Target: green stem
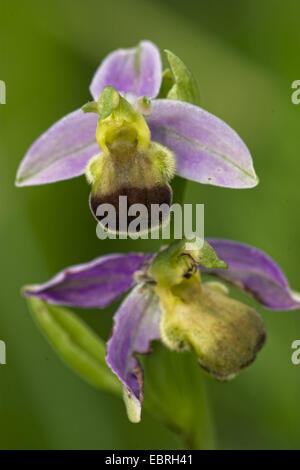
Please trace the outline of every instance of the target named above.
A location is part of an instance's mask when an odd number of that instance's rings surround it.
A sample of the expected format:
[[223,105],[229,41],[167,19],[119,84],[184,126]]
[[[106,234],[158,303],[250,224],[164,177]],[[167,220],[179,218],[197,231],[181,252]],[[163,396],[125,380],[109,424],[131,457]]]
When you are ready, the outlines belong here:
[[[183,204],[185,195],[185,192],[187,184],[187,180],[176,175],[172,181],[173,199],[172,204]],[[174,240],[175,242],[174,233],[174,220],[171,220],[170,225],[171,228],[170,231],[171,234],[169,242],[171,244]],[[173,218],[173,214],[171,217]]]
[[146,382],[145,387],[145,407],[169,428],[176,433],[186,449],[191,449],[205,450],[214,448],[214,430],[206,393],[203,374],[200,369],[194,356],[189,353],[176,354],[160,344],[156,344],[154,353],[149,357],[143,358]]
[[187,184],[187,180],[176,175],[172,182],[173,194],[173,203],[179,203],[179,204],[183,203]]

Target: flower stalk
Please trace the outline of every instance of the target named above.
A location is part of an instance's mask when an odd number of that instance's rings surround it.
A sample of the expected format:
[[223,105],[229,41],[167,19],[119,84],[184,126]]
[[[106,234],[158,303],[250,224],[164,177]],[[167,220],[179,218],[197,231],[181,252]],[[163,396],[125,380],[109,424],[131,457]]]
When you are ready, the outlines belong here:
[[187,352],[177,355],[162,345],[155,344],[153,353],[149,356],[145,356],[142,361],[145,377],[145,409],[155,416],[158,420],[162,422],[177,435],[180,443],[185,449],[194,450],[211,449],[215,448],[215,434],[212,413],[209,405],[204,378],[193,356]]

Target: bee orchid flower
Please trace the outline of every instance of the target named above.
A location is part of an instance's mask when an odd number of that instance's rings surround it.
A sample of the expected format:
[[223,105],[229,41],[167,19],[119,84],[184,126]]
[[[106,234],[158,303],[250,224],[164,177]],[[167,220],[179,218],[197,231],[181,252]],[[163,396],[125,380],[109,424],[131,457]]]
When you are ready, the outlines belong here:
[[131,290],[115,314],[113,332],[107,344],[106,362],[124,386],[125,399],[132,421],[139,421],[143,399],[143,371],[136,355],[150,353],[152,341],[159,340],[175,351],[190,350],[194,351],[202,368],[215,378],[223,381],[233,378],[240,370],[252,363],[265,341],[266,334],[263,320],[254,309],[230,297],[227,287],[222,283],[214,281],[201,282],[201,272],[215,276],[232,284],[257,300],[261,305],[273,310],[288,310],[300,308],[300,297],[292,292],[282,271],[270,257],[256,248],[233,241],[210,238],[201,248],[187,249],[186,241],[175,242],[154,255],[134,253],[105,255],[91,262],[67,268],[46,283],[24,287],[24,295],[41,299],[51,304],[88,308],[104,308],[127,291]]
[[114,203],[117,195],[127,195],[130,203],[170,203],[172,194],[169,182],[175,172],[181,177],[201,183],[232,188],[252,188],[258,183],[249,150],[237,133],[227,124],[203,109],[188,101],[194,101],[192,76],[179,59],[168,51],[173,76],[168,68],[163,75],[160,54],[156,46],[149,41],[142,41],[137,47],[117,50],[108,55],[97,70],[90,86],[90,91],[94,101],[67,115],[56,123],[32,144],[20,165],[16,181],[17,186],[39,185],[69,179],[86,173],[88,181],[92,184],[90,204],[95,216],[97,204],[104,202]]

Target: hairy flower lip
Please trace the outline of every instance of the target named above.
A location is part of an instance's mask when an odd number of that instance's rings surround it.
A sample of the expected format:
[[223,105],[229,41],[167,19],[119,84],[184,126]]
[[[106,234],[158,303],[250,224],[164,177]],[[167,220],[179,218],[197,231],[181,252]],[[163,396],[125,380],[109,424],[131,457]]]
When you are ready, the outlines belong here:
[[[130,226],[135,220],[137,216],[128,216],[122,225],[123,227],[125,222],[125,230],[120,230],[119,213],[119,196],[127,197],[128,201],[128,207],[131,207],[135,204],[143,204],[148,211],[149,215],[152,204],[167,204],[170,208],[172,201],[172,192],[170,187],[167,183],[166,185],[156,185],[151,188],[147,189],[133,188],[135,187],[128,188],[124,187],[119,189],[114,193],[98,197],[96,193],[94,196],[91,192],[89,199],[90,208],[93,216],[98,223],[105,229],[105,224],[103,227],[103,220],[106,221],[108,215],[97,215],[98,210],[101,206],[109,204],[111,206],[115,209],[116,216],[115,220],[116,224],[115,228],[108,227],[107,231],[120,235],[137,234],[149,233],[158,228],[151,225],[151,219],[150,217],[145,220],[145,229],[136,230],[136,228],[130,230]],[[169,212],[164,219],[161,215],[159,222],[159,227],[161,227],[169,221],[170,216]]]
[[231,379],[243,369],[253,362],[264,343],[265,337],[265,326],[259,314],[252,308],[211,287],[209,283],[199,284],[184,281],[180,284],[175,286],[171,290],[158,286],[156,291],[160,299],[162,314],[160,326],[162,339],[167,346],[176,351],[191,349],[196,352],[199,364],[214,377],[223,381]]
[[[266,343],[267,339],[267,334],[266,330],[264,330],[258,340],[254,353],[253,357],[247,361],[241,364],[240,369],[240,371],[250,366],[255,360],[257,356],[257,355]],[[198,359],[199,364],[204,371],[205,371],[211,376],[219,381],[223,382],[227,382],[231,380],[236,377],[237,374],[233,374],[228,376],[225,376],[219,375],[205,365],[203,361],[202,362]]]

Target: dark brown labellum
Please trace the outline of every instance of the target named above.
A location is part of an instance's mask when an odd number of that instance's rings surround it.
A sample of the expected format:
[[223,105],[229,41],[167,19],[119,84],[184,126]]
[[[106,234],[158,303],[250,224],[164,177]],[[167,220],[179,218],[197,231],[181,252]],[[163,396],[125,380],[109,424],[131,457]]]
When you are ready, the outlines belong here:
[[[154,229],[164,224],[169,220],[170,214],[170,208],[172,201],[172,191],[169,184],[163,185],[156,185],[150,188],[130,187],[123,187],[110,194],[103,195],[99,195],[91,193],[90,198],[90,207],[95,218],[103,225],[105,229],[114,232],[140,233]],[[114,226],[107,226],[107,215],[108,211],[104,210],[107,206],[103,206],[109,204],[115,209],[116,218]],[[143,205],[143,209],[139,210],[138,206],[133,207],[131,206],[138,205]],[[151,217],[154,210],[158,217]],[[127,215],[132,207],[133,213]],[[126,203],[122,197],[126,196]],[[158,207],[164,205],[160,211]],[[132,229],[134,221],[137,222]]]

